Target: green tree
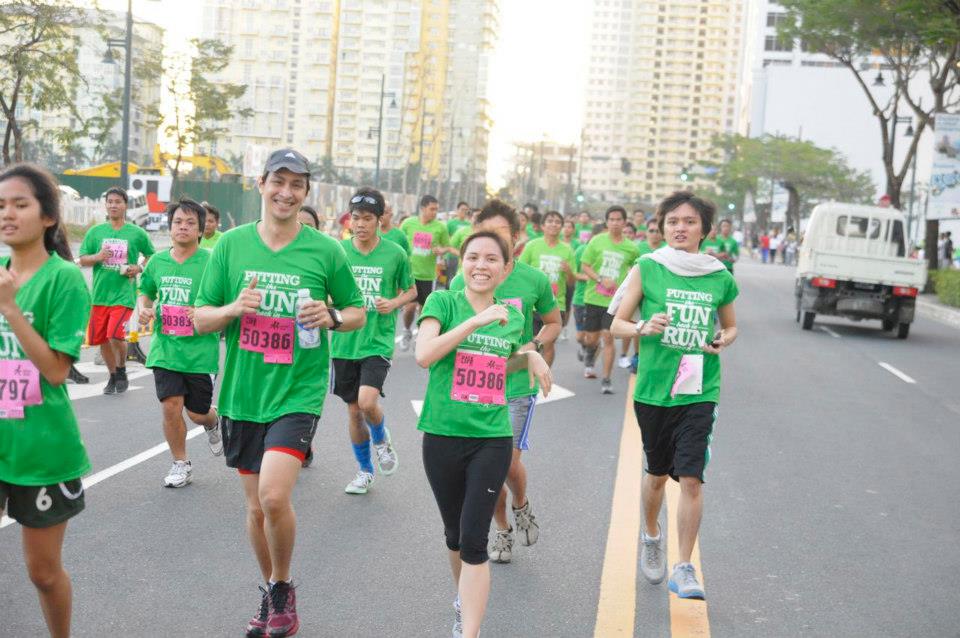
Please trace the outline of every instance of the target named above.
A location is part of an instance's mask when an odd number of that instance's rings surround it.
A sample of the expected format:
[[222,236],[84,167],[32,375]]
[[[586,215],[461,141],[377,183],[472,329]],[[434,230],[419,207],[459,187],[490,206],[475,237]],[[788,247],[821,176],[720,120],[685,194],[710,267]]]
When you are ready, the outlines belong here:
[[[0,5],[0,112],[4,119],[2,158],[4,164],[24,160],[24,136],[29,128],[36,125],[36,121],[20,119],[23,110],[46,112],[66,109],[75,116],[74,99],[77,88],[82,82],[77,62],[77,44],[70,25],[77,14],[77,8],[69,4],[39,0],[18,0]],[[82,127],[67,127],[52,134],[63,146],[71,146],[82,133]]]
[[819,201],[836,200],[857,203],[869,203],[875,188],[869,174],[850,167],[843,156],[835,150],[821,148],[808,141],[802,141],[782,136],[767,136],[756,138],[728,134],[716,137],[712,143],[718,155],[727,158],[723,163],[701,162],[707,180],[712,183],[714,200],[725,208],[731,202],[740,210],[747,192],[757,194],[761,183],[780,183],[789,194],[787,224],[799,228],[800,219]]
[[250,117],[253,113],[253,109],[237,107],[236,101],[244,95],[247,85],[219,82],[212,78],[225,69],[229,63],[234,48],[212,39],[192,39],[191,43],[192,53],[188,59],[180,58],[173,61],[174,66],[168,74],[171,78],[169,86],[174,102],[173,122],[166,127],[165,132],[176,143],[176,156],[171,170],[173,177],[172,192],[176,193],[179,186],[180,165],[188,147],[193,147],[195,153],[202,147],[208,147],[229,130],[227,125],[235,118]]

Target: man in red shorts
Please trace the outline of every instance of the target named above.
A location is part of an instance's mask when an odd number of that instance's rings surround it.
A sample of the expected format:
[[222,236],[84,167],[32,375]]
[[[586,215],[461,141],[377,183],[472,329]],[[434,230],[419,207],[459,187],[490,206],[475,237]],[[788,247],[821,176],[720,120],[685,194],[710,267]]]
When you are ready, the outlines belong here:
[[[125,365],[127,353],[126,326],[136,304],[136,278],[149,258],[155,251],[147,233],[140,227],[126,221],[127,193],[119,187],[112,187],[104,194],[108,221],[94,226],[86,233],[80,248],[79,264],[84,267],[93,267],[93,286],[91,319],[88,328],[88,341],[90,345],[100,345],[102,355],[111,377],[104,389],[104,394],[124,393],[128,387]],[[143,265],[139,264],[141,254],[144,258]]]

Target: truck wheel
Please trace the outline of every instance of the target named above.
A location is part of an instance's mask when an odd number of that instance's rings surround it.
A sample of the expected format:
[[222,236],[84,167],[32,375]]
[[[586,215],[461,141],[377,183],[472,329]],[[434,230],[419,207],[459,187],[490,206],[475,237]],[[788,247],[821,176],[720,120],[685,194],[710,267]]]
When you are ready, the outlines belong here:
[[911,323],[899,323],[897,331],[897,339],[905,339],[908,337]]
[[884,319],[886,320],[882,320],[882,330],[888,332],[894,329],[897,325],[896,320],[888,320]]
[[810,330],[812,329],[815,317],[815,312],[804,311],[802,314],[802,330]]

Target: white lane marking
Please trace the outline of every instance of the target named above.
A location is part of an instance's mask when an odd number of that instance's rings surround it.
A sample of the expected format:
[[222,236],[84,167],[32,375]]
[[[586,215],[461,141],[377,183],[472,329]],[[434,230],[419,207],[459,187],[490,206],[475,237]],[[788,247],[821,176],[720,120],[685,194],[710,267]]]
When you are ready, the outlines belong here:
[[842,338],[841,337],[840,335],[831,329],[825,326],[820,326],[820,329],[832,337],[838,339]]
[[[168,450],[169,446],[166,442],[154,446],[136,455],[98,472],[83,478],[82,483],[85,491],[100,482],[120,473]],[[197,436],[205,430],[201,425],[187,431],[186,439],[189,440]],[[4,515],[0,521],[0,529],[11,525],[15,521]]]
[[878,362],[878,365],[886,370],[903,381],[909,384],[917,384],[916,380],[899,370],[893,366],[885,362]]
[[[543,397],[542,390],[538,398],[537,405],[543,404],[568,398],[575,396],[575,393],[561,386],[554,384],[551,389],[551,394],[547,397]],[[423,400],[411,400],[412,407],[418,418],[422,412]]]
[[[69,398],[74,401],[103,395],[103,390],[107,383],[105,382],[94,384],[95,383],[80,385],[70,384],[68,387]],[[131,373],[127,375],[128,380],[136,379],[151,374],[150,370]],[[127,390],[130,391],[142,389],[142,386],[130,385]]]

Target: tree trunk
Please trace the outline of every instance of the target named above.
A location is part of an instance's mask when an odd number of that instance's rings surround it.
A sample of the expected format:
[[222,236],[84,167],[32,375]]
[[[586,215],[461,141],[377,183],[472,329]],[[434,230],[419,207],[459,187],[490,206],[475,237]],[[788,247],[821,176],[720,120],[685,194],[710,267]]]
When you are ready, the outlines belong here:
[[15,121],[12,127],[11,126],[14,144],[14,160],[17,164],[23,161],[23,146],[22,131]]
[[788,206],[786,214],[784,233],[785,235],[787,230],[792,224],[795,219],[796,224],[792,227],[799,234],[800,224],[800,208],[799,195],[796,188],[791,183],[783,183],[788,193]]
[[[939,267],[938,241],[939,231],[939,220],[935,219],[932,220],[928,219],[925,225],[925,232],[924,253],[928,266],[928,272],[935,272]],[[923,292],[933,292],[933,282],[929,276]]]
[[12,133],[12,124],[11,120],[8,120],[6,126],[2,150],[3,162],[4,166],[11,164],[10,149],[10,144]]

